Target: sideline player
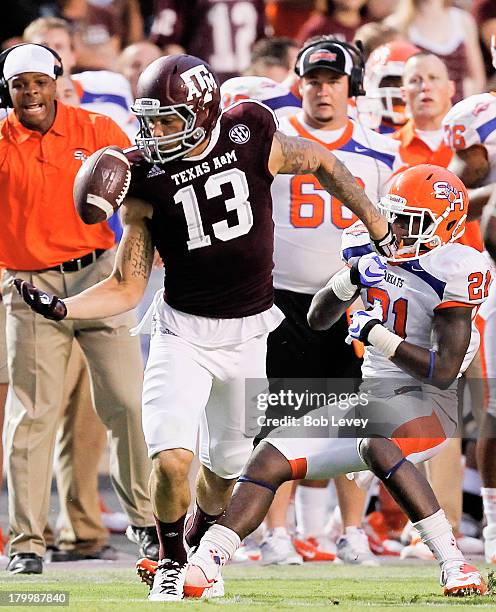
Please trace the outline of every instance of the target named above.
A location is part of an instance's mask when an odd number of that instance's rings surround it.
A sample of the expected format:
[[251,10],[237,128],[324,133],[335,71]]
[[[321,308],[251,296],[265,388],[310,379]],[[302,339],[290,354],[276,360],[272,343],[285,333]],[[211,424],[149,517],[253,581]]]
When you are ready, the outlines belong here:
[[279,133],[271,109],[252,101],[241,102],[220,113],[219,82],[207,64],[188,54],[158,58],[140,75],[135,109],[140,125],[130,190],[122,213],[125,229],[112,275],[87,291],[62,302],[25,282],[15,282],[26,302],[36,311],[52,319],[103,317],[133,309],[141,298],[150,273],[154,245],[167,265],[164,294],[156,295],[153,333],[143,389],[143,430],[153,464],[150,486],[160,544],[160,560],[149,599],[156,601],[174,601],[182,598],[187,555],[183,543],[185,515],[191,498],[187,479],[199,429],[201,468],[197,484],[197,507],[185,538],[194,546],[208,527],[224,513],[232,488],[250,452],[257,424],[245,419],[244,398],[245,378],[265,379],[266,335],[280,323],[283,316],[273,304],[272,275],[273,229],[270,187],[275,173],[315,174],[323,186],[342,201],[365,222],[380,252],[392,254],[396,243],[386,220],[377,210],[341,162],[319,144]]
[[[455,156],[450,166],[459,176],[466,177],[471,187],[479,187],[478,191],[486,190],[489,196],[493,190],[496,179],[496,97],[493,91],[471,96],[459,102],[448,112],[443,121],[447,144],[455,150]],[[481,351],[487,386],[487,411],[480,426],[480,433],[477,445],[477,461],[483,484],[481,490],[487,525],[483,530],[486,562],[496,563],[496,373],[496,361],[493,357],[496,353],[496,284],[493,284],[487,302],[481,307],[476,320],[482,335]],[[493,35],[493,63],[496,67],[496,41]],[[491,217],[495,214],[489,210],[483,216]],[[487,239],[493,241],[493,236],[488,235]],[[488,229],[492,228],[493,224],[488,224]]]
[[[456,430],[457,416],[456,382],[477,350],[478,336],[472,324],[473,310],[486,299],[490,281],[490,273],[485,259],[477,250],[453,242],[463,233],[468,197],[464,184],[446,169],[430,165],[421,165],[405,171],[394,180],[387,196],[381,199],[380,207],[392,222],[400,246],[396,258],[386,261],[369,252],[367,231],[359,223],[343,233],[343,258],[353,265],[336,273],[314,299],[309,314],[309,323],[316,329],[327,329],[359,295],[372,309],[354,312],[348,334],[366,343],[361,390],[369,392],[368,405],[348,414],[370,418],[370,424],[358,434],[343,427],[325,426],[317,430],[321,437],[303,436],[301,426],[295,435],[289,426],[277,429],[257,447],[244,470],[225,514],[206,534],[190,560],[185,583],[185,595],[199,596],[214,583],[219,569],[232,555],[243,538],[259,525],[279,485],[286,480],[305,477],[320,478],[370,469],[379,477],[413,523],[441,566],[441,580],[446,596],[485,592],[486,586],[478,570],[467,564],[453,537],[452,529],[425,478],[412,464],[431,457]],[[340,418],[343,412],[336,403],[310,413],[314,417]]]
[[[406,112],[405,104],[401,92],[402,78],[406,61],[413,55],[421,50],[407,41],[399,40],[390,42],[377,47],[371,54],[367,60],[365,68],[364,85],[366,92],[365,99],[367,103],[364,110],[369,113],[371,123],[370,127],[374,127],[382,134],[392,134],[407,122],[408,118]],[[358,111],[360,117],[360,104]]]

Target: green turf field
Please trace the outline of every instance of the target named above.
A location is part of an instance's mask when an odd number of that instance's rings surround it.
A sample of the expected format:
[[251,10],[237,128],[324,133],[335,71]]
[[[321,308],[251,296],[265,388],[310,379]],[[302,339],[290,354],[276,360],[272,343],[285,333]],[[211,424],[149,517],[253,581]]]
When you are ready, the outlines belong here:
[[[9,590],[40,590],[47,591],[64,590],[70,593],[70,605],[66,607],[43,606],[42,609],[80,611],[89,612],[95,610],[102,611],[155,610],[160,606],[166,606],[167,610],[234,610],[241,612],[257,609],[261,611],[288,610],[329,611],[333,606],[337,610],[390,610],[401,606],[411,610],[446,610],[468,605],[495,609],[496,595],[464,599],[447,599],[442,596],[437,580],[437,568],[433,565],[413,565],[399,562],[378,568],[359,568],[326,564],[306,564],[300,567],[276,567],[264,568],[254,565],[234,565],[225,570],[227,596],[223,599],[167,604],[148,603],[146,599],[147,589],[138,580],[131,569],[112,569],[107,565],[100,564],[93,569],[69,570],[54,570],[53,566],[42,576],[11,577],[6,574],[0,575],[0,593]],[[19,606],[0,607],[0,609],[33,610],[33,607]]]

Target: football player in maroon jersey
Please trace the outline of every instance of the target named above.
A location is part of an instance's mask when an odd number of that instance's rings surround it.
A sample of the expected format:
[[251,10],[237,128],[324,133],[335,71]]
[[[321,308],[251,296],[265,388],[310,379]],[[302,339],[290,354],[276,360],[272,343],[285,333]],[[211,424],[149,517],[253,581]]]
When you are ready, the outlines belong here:
[[[160,560],[150,595],[152,601],[174,601],[182,598],[186,559],[183,534],[189,546],[195,546],[210,525],[222,514],[230,497],[231,489],[250,453],[258,425],[245,415],[245,381],[249,378],[265,383],[266,336],[282,321],[282,314],[273,303],[272,273],[273,228],[270,186],[276,173],[315,174],[323,187],[342,201],[364,222],[379,253],[390,255],[396,246],[387,222],[341,162],[319,143],[279,133],[272,110],[254,101],[241,101],[220,113],[219,81],[206,62],[186,54],[158,58],[141,74],[134,110],[142,126],[134,149],[129,155],[133,162],[131,186],[122,211],[124,230],[113,274],[82,294],[61,300],[24,283],[18,283],[22,296],[35,310],[50,318],[93,319],[129,311],[139,303],[148,281],[155,247],[165,263],[164,291],[155,296],[152,338],[143,391],[143,428],[153,466],[150,482],[151,495],[161,547]],[[188,476],[199,432],[199,463],[195,512],[184,525],[190,498]],[[218,581],[216,594],[224,593]]]

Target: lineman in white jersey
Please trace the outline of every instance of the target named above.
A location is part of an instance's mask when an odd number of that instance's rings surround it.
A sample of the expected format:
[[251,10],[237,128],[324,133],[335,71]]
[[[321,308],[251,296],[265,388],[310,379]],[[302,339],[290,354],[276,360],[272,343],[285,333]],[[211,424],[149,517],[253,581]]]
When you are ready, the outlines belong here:
[[[329,196],[314,177],[310,175],[301,180],[290,175],[277,176],[272,187],[275,226],[274,283],[276,288],[301,293],[314,295],[326,281],[329,275],[341,267],[339,247],[342,231],[354,223],[357,219],[344,204]],[[304,137],[317,141],[333,152],[348,168],[373,202],[377,202],[387,191],[388,181],[401,164],[398,154],[399,143],[365,127],[346,117],[336,122],[339,127],[319,129],[311,119],[311,111],[304,101],[304,109],[292,116],[283,117],[279,122],[279,129],[287,135]]]
[[[344,232],[343,239],[343,258],[353,264],[337,273],[314,298],[309,314],[309,323],[318,330],[328,328],[360,294],[374,308],[355,312],[349,327],[349,336],[365,342],[367,353],[363,368],[364,383],[360,391],[366,393],[368,400],[350,403],[357,408],[344,411],[338,402],[311,412],[319,425],[291,424],[277,429],[257,447],[244,470],[223,518],[206,533],[191,560],[185,582],[185,593],[199,597],[213,582],[219,569],[233,554],[240,541],[259,524],[278,486],[287,480],[305,477],[321,478],[349,472],[372,470],[402,507],[441,566],[441,582],[445,595],[483,594],[487,588],[476,567],[468,565],[457,545],[450,526],[427,481],[414,467],[413,462],[425,460],[441,449],[447,437],[455,433],[457,417],[456,381],[477,349],[477,335],[472,324],[473,312],[485,300],[490,283],[490,273],[485,257],[470,247],[452,243],[463,233],[468,199],[464,185],[454,174],[438,166],[420,165],[407,170],[395,178],[386,197],[382,198],[380,208],[389,215],[400,249],[393,260],[386,260],[366,251],[370,249],[368,236],[359,223]],[[355,419],[355,429],[346,429],[338,419],[350,416]]]
[[[496,91],[471,96],[459,102],[448,112],[443,121],[447,144],[454,149],[456,154],[452,167],[461,177],[467,177],[470,186],[477,187],[485,185],[485,196],[490,197],[496,181]],[[484,530],[485,555],[487,563],[496,563],[496,357],[496,282],[490,291],[489,298],[479,311],[476,321],[483,336],[481,351],[487,379],[487,411],[483,418],[477,450],[478,464],[483,484],[481,491],[487,524]],[[493,195],[492,202],[483,213],[483,217],[486,221],[496,215],[495,200]],[[496,67],[496,52],[493,44],[493,63]]]

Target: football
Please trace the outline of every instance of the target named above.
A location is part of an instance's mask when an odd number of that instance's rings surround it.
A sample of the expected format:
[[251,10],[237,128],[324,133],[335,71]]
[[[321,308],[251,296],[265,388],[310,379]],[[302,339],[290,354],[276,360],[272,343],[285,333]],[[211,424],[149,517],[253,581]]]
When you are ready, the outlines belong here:
[[109,219],[119,208],[125,197],[129,188],[131,177],[130,163],[120,148],[115,146],[110,146],[99,149],[84,161],[75,178],[73,193],[74,204],[80,217],[85,224],[95,224]]

